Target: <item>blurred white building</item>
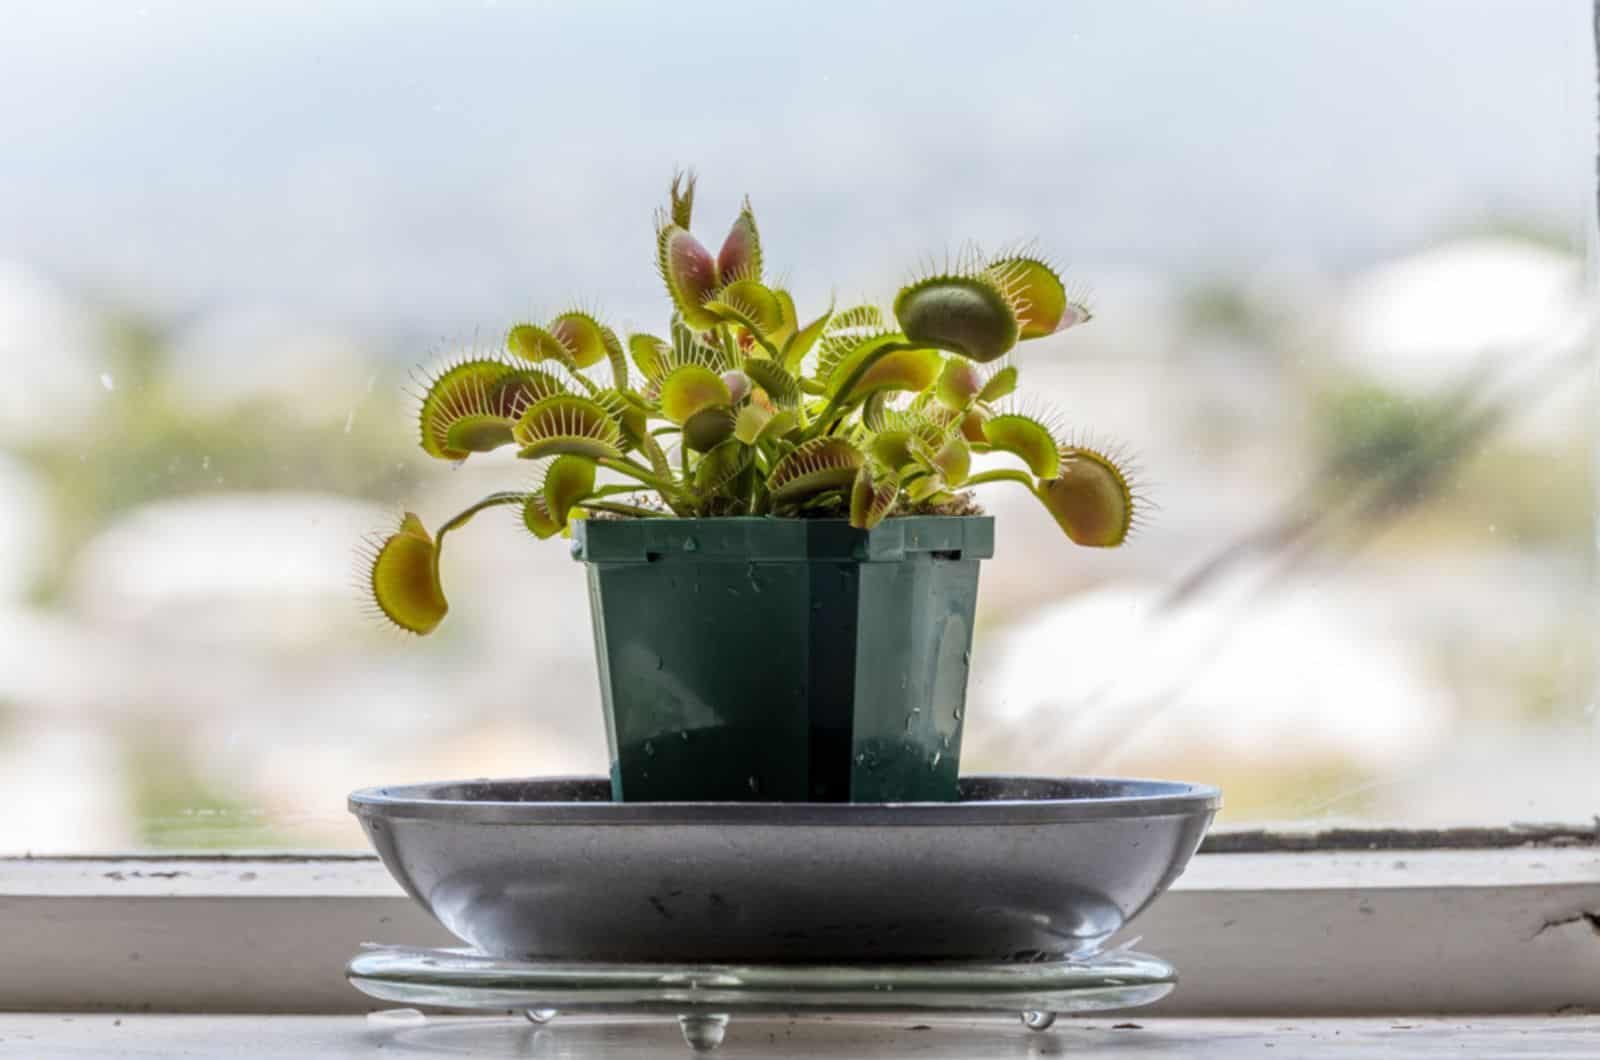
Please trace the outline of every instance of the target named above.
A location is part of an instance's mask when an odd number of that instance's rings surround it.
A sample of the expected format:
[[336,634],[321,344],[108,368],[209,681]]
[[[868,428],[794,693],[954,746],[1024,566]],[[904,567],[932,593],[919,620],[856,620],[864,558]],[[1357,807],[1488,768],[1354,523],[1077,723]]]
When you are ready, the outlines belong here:
[[1128,582],[1079,594],[1035,613],[1024,624],[990,639],[977,657],[971,691],[971,750],[981,757],[991,745],[1028,758],[1013,767],[1051,772],[1116,772],[1130,762],[1170,762],[1186,758],[1217,764],[1348,762],[1359,769],[1392,770],[1420,761],[1438,746],[1452,718],[1452,707],[1422,669],[1415,653],[1387,630],[1380,595],[1319,587],[1250,596],[1240,583],[1197,606],[1160,609],[1161,590]]
[[67,438],[99,408],[108,387],[116,386],[114,375],[108,374],[100,339],[85,308],[41,272],[20,263],[0,260],[0,364],[5,366],[5,385],[0,387],[0,441],[33,442]]

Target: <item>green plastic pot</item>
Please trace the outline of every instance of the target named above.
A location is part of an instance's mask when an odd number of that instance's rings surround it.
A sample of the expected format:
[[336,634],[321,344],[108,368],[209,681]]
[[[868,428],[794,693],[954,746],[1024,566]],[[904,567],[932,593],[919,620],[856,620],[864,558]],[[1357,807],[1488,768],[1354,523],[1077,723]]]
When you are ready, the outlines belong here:
[[993,555],[993,522],[987,517],[892,517],[870,531],[854,529],[846,520],[753,518],[590,520],[575,523],[573,556],[586,564],[611,767],[613,797],[618,801],[760,801],[883,802],[956,800],[964,709],[980,561]]

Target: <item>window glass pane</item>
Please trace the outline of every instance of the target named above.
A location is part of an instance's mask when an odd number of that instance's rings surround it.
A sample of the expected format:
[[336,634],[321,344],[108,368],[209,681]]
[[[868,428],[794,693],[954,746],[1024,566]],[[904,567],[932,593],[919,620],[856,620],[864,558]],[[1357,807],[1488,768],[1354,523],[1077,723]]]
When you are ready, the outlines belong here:
[[341,796],[357,785],[454,777],[606,770],[583,574],[560,542],[535,543],[508,518],[479,520],[447,559],[451,620],[427,641],[408,641],[367,619],[349,587],[356,540],[407,504],[433,524],[486,491],[522,485],[526,467],[495,455],[454,470],[419,453],[405,390],[411,368],[496,342],[509,323],[584,304],[620,328],[660,331],[668,311],[653,268],[650,220],[675,163],[700,170],[702,225],[753,196],[771,263],[788,274],[804,317],[837,295],[887,301],[913,264],[977,240],[991,248],[1034,237],[1096,310],[1092,324],[1021,350],[1022,379],[1079,435],[1136,453],[1152,508],[1137,540],[1117,552],[1072,549],[1026,493],[995,486],[979,499],[999,520],[997,556],[984,567],[965,769],[1159,775],[1222,783],[1230,822],[1368,820],[1417,825],[1589,818],[1596,810],[1592,285],[1594,71],[1584,4],[960,3],[366,5],[295,2],[206,8],[154,1],[14,5],[0,42],[0,365],[0,783],[0,850],[360,846]]

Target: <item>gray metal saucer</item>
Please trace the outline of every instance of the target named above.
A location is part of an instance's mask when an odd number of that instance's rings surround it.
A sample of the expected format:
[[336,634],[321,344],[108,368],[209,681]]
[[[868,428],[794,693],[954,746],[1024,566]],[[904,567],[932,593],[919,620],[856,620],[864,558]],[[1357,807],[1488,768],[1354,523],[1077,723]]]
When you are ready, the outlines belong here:
[[1221,802],[1213,787],[1162,781],[1010,776],[963,777],[959,802],[888,804],[702,803],[613,803],[606,778],[487,780],[374,788],[352,794],[350,804],[392,875],[449,930],[483,954],[512,959],[699,964],[827,964],[1003,961],[1039,955],[1089,956],[1178,878]]
[[927,962],[899,964],[807,965],[708,965],[506,960],[463,950],[368,947],[349,963],[346,974],[353,985],[371,996],[405,1004],[502,1011],[521,1009],[532,1022],[546,1023],[559,1012],[610,1013],[663,1013],[677,1016],[689,1046],[704,1051],[721,1044],[731,1014],[879,1013],[894,1012],[961,1014],[1018,1011],[1028,1028],[1046,1030],[1059,1014],[1123,1008],[1154,1002],[1172,990],[1177,978],[1171,966],[1156,958],[1122,949],[1092,958],[999,962]]

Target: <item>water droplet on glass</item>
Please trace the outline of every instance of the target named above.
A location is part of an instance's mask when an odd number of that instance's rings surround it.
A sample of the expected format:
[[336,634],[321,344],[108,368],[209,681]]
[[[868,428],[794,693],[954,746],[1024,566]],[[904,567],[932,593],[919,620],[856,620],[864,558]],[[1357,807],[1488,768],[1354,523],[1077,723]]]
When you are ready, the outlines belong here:
[[537,1024],[543,1024],[548,1022],[558,1014],[555,1008],[534,1008],[525,1010],[524,1015],[529,1022]]
[[866,756],[864,752],[859,752],[855,757],[855,763],[858,765],[864,765],[866,761]]
[[1022,1012],[1021,1018],[1024,1025],[1033,1030],[1042,1031],[1049,1029],[1054,1023],[1056,1018],[1055,1013],[1034,1010]]
[[915,719],[920,713],[920,708],[913,708],[906,718],[905,723],[906,730],[909,731],[913,726]]
[[202,456],[201,465],[202,471],[208,471],[210,467],[211,459],[209,455]]
[[930,768],[937,769],[937,768],[942,760],[942,752],[938,752],[936,751],[930,760]]
[[116,385],[114,378],[110,373],[100,373],[99,380],[104,390],[108,391],[113,391]]
[[343,429],[343,433],[347,435],[352,433],[354,418],[354,411],[352,408],[347,414]]
[[655,669],[659,671],[664,668],[664,658],[658,655],[655,660]]
[[963,718],[963,710],[960,708],[956,708],[953,715],[955,721],[960,722]]
[[687,743],[690,739],[690,732],[687,730],[680,730],[680,740]]
[[645,741],[642,746],[643,753],[649,757],[653,757],[655,753],[654,747],[652,741]]
[[724,1014],[709,1014],[707,1015],[679,1015],[679,1021],[685,1040],[692,1049],[699,1052],[705,1052],[715,1049],[723,1042],[730,1017]]
[[751,793],[759,793],[760,789],[760,786],[758,778],[754,776],[750,776],[747,780],[747,784]]
[[686,537],[683,542],[682,546],[682,550],[686,552],[693,552],[698,550],[698,543],[696,539],[692,537]]
[[963,656],[962,656],[964,664],[970,664],[971,654],[970,650],[968,650],[963,652]]

